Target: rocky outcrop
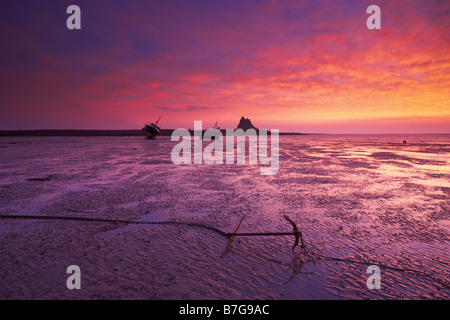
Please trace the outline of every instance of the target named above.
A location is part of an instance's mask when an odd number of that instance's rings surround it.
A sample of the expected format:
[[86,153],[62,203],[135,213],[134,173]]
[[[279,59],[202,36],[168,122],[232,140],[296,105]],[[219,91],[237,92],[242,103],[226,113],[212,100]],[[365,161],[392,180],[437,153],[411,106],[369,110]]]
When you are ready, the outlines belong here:
[[247,118],[241,117],[240,121],[236,129],[243,129],[245,131],[249,129],[255,129],[258,133],[258,128],[254,127],[249,118]]

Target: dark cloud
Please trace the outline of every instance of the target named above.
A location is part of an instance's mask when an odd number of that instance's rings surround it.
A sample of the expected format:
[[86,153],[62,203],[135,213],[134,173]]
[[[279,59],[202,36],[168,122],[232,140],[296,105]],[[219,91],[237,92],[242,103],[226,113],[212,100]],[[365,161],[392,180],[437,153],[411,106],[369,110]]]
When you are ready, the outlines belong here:
[[80,110],[85,108],[85,106],[81,104],[70,104],[68,107],[73,110]]

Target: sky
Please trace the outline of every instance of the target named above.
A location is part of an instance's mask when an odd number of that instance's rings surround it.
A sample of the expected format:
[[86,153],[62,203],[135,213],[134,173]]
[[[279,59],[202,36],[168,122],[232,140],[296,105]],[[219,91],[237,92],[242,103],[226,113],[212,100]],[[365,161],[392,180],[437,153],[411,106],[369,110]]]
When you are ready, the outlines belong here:
[[[3,0],[0,12],[0,130],[35,129],[141,129],[144,124],[159,119],[162,128],[193,128],[193,121],[202,121],[205,129],[213,126],[216,121],[223,128],[235,128],[241,116],[250,118],[257,128],[278,129],[282,132],[329,133],[450,133],[450,1],[381,1],[377,0],[333,1],[213,0],[157,1],[77,0],[65,1]],[[70,30],[66,27],[67,7],[74,4],[81,8],[81,30]],[[369,30],[366,25],[368,5],[377,4],[381,10],[381,29]]]

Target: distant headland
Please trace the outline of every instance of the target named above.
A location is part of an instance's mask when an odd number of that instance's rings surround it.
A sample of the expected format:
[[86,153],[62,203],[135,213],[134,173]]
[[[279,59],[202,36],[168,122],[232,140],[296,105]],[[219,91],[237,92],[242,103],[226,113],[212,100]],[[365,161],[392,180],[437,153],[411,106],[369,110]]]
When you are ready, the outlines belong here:
[[[134,130],[119,130],[83,129],[37,129],[35,130],[0,130],[0,136],[49,136],[143,136],[142,130],[138,129]],[[254,126],[249,118],[241,117],[240,121],[236,129],[242,129],[245,131],[249,129],[255,129],[258,133],[259,129]],[[164,129],[162,127],[159,136],[171,136],[174,129]],[[306,133],[286,132],[280,132],[279,135],[307,135]],[[226,135],[226,129],[220,129],[223,135]]]
[[[38,130],[0,130],[0,137],[4,137],[21,136],[25,137],[36,136],[104,136],[143,136],[142,130],[80,130],[48,129],[40,129]],[[160,136],[171,136],[174,129],[161,129]],[[285,132],[280,132],[279,135],[308,135],[307,133]],[[226,135],[226,129],[220,129],[223,135]]]

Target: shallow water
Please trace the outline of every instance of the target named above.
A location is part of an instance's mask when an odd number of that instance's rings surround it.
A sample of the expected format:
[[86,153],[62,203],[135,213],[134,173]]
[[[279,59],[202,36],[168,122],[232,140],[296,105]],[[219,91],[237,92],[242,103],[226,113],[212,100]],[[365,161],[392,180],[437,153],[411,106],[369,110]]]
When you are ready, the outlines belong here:
[[[164,136],[152,141],[134,137],[0,137],[0,214],[67,216],[144,221],[178,221],[212,226],[226,232],[232,232],[245,213],[240,232],[291,231],[291,226],[281,215],[286,214],[297,222],[309,251],[332,257],[368,262],[364,264],[321,259],[317,263],[317,272],[306,274],[315,267],[309,256],[291,253],[293,237],[236,237],[229,255],[220,258],[228,239],[205,228],[186,225],[133,225],[121,223],[78,221],[0,219],[0,241],[2,249],[0,264],[0,298],[143,299],[450,299],[449,281],[450,187],[450,135],[310,135],[280,137],[280,169],[275,176],[261,176],[258,165],[173,165],[170,155],[175,142]],[[417,270],[427,274],[381,267],[381,290],[368,290],[366,269],[370,263]],[[67,265],[79,265],[82,273],[82,290],[68,290],[65,286]]]

